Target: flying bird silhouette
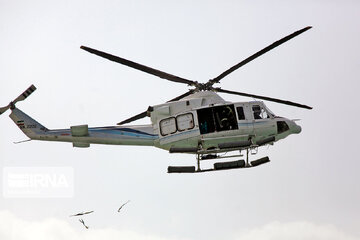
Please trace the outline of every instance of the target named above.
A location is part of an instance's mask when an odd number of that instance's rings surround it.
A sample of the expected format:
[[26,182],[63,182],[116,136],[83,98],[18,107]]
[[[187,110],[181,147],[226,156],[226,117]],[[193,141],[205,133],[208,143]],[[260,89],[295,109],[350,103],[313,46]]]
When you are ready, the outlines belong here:
[[85,224],[83,219],[79,219],[79,221],[83,224],[86,229],[90,228],[86,225]]
[[71,216],[69,217],[80,216],[92,213],[93,212],[95,211],[88,211],[86,212],[81,212],[73,215],[69,215]]
[[118,211],[119,213],[122,208],[124,206],[129,202],[131,201],[129,200],[123,204],[119,207]]

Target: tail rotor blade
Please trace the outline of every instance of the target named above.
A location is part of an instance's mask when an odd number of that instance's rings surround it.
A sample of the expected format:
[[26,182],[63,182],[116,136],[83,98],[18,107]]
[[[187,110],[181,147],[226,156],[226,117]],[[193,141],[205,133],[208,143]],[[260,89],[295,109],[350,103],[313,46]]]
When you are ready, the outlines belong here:
[[33,93],[36,89],[37,88],[33,85],[32,85],[27,89],[20,95],[14,100],[7,105],[8,106],[2,107],[0,109],[0,115],[2,114],[9,109],[9,108],[14,107],[17,102],[25,100],[25,99]]
[[10,105],[3,107],[0,108],[0,116],[2,114],[10,108]]
[[13,101],[14,104],[18,102],[18,101],[22,101],[24,100],[33,93],[36,89],[37,88],[33,85],[32,85],[27,89]]

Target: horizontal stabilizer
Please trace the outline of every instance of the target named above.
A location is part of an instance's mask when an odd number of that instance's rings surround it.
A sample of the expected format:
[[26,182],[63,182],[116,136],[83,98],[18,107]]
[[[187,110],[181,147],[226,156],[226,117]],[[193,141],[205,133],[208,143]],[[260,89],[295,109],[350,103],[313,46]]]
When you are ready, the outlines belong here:
[[77,126],[71,126],[71,133],[73,137],[83,137],[88,136],[89,132],[88,134],[88,125],[79,125]]

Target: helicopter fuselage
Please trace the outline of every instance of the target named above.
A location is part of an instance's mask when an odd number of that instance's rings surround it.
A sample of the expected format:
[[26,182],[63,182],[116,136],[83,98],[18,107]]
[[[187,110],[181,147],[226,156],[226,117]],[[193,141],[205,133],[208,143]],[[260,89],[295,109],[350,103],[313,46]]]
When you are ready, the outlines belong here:
[[273,143],[292,134],[301,132],[301,128],[295,122],[285,118],[275,116],[261,101],[231,103],[224,101],[216,92],[196,92],[183,100],[154,106],[150,113],[152,124],[144,125],[115,126],[90,128],[86,125],[73,126],[69,129],[63,129],[49,130],[17,108],[12,109],[11,118],[30,139],[35,140],[70,142],[76,147],[88,147],[93,144],[154,146],[171,152],[182,153],[213,153],[244,149],[254,146],[260,146]]
[[224,101],[220,96],[213,92],[208,91],[195,93],[185,98],[181,101],[155,106],[151,114],[152,126],[158,138],[155,142],[155,146],[173,152],[195,153],[202,152],[223,152],[228,151],[233,148],[236,150],[256,145],[260,146],[268,143],[272,143],[286,137],[291,134],[301,132],[301,128],[295,122],[285,118],[278,117],[267,108],[264,103],[260,101],[246,102],[239,102],[233,103]]

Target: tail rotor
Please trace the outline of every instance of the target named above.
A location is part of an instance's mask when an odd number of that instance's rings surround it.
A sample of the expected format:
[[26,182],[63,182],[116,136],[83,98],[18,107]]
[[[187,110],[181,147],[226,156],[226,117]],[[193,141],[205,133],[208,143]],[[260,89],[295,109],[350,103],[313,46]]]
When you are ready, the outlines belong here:
[[10,108],[10,109],[14,109],[17,102],[25,100],[25,99],[33,93],[36,89],[37,88],[33,85],[32,85],[27,89],[20,95],[6,106],[0,108],[0,115],[2,114]]

